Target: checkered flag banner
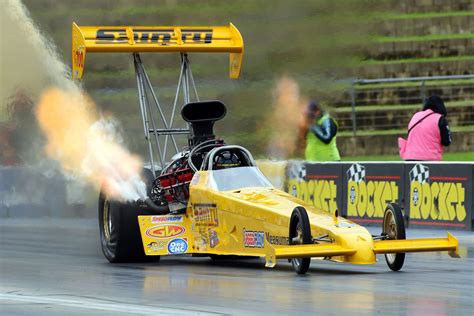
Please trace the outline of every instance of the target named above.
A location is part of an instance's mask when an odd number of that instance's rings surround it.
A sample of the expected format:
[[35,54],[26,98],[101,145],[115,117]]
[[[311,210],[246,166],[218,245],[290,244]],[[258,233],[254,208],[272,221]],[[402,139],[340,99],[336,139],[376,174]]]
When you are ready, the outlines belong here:
[[291,179],[295,179],[295,178],[300,182],[304,180],[306,176],[306,168],[304,163],[296,162],[290,162],[288,172],[290,180]]
[[409,173],[410,181],[411,182],[415,181],[417,182],[424,183],[428,181],[429,179],[429,168],[420,164],[416,164],[411,170]]
[[305,180],[306,176],[306,167],[305,165],[301,165],[301,168],[299,170],[298,175],[297,177],[298,181],[302,181]]
[[363,180],[365,180],[366,173],[365,168],[364,166],[357,164],[353,164],[347,171],[347,175],[348,181],[354,181],[358,183]]

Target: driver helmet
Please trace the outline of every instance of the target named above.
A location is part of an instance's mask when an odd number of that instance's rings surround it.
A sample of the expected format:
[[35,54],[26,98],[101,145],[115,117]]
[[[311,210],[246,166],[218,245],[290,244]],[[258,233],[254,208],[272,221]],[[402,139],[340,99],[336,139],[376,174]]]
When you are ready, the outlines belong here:
[[231,151],[224,151],[222,152],[217,154],[214,159],[214,163],[215,169],[223,169],[230,168],[239,167],[242,165],[242,161],[240,159],[237,154],[236,154]]

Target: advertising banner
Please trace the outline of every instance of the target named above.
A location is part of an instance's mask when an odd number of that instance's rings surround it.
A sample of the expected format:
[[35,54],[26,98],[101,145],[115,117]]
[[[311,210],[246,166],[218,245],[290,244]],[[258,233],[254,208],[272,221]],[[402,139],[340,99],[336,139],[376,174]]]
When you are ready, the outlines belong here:
[[331,212],[338,209],[341,215],[355,222],[368,226],[378,226],[382,224],[387,203],[394,202],[400,205],[409,226],[416,227],[421,227],[459,229],[472,229],[474,201],[473,187],[474,177],[474,163],[379,162],[311,163],[300,161],[289,161],[287,168],[287,177],[285,190],[291,194],[321,209]]
[[286,191],[295,196],[321,209],[333,213],[336,209],[342,211],[342,173],[341,164],[335,163],[308,163],[296,161],[290,161],[288,164],[287,173],[288,177]]
[[473,201],[473,173],[473,164],[433,164],[422,162],[419,163],[406,164],[404,177],[406,185],[405,194],[407,200],[405,207],[409,215],[409,225],[415,227],[440,227],[466,229],[471,229],[471,222]]
[[403,200],[404,184],[403,180],[404,164],[367,163],[347,163],[342,164],[343,178],[343,201],[342,205],[344,210],[342,214],[352,221],[366,225],[382,225],[384,213],[387,203],[394,202],[398,203],[403,207],[404,198]]

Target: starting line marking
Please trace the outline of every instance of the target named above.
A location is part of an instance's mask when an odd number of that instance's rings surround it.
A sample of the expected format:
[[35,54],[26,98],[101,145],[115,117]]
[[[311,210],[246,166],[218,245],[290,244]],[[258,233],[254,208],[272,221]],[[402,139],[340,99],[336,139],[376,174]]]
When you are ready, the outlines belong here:
[[13,294],[8,294],[0,293],[0,300],[8,300],[32,303],[49,304],[84,309],[118,312],[128,314],[133,313],[143,315],[222,315],[218,313],[206,312],[195,310],[168,308],[152,306],[145,306],[123,303],[102,303],[96,302],[92,299],[79,298],[75,299],[66,299],[33,295]]

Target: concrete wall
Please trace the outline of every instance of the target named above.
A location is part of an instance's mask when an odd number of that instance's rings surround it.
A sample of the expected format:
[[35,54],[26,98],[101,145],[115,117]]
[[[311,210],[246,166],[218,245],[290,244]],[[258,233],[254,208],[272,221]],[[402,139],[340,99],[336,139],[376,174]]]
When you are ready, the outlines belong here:
[[74,179],[66,177],[55,169],[47,170],[37,167],[6,167],[2,166],[0,169],[0,218],[35,217],[96,217],[96,213],[95,206],[97,202],[97,195],[93,189]]

